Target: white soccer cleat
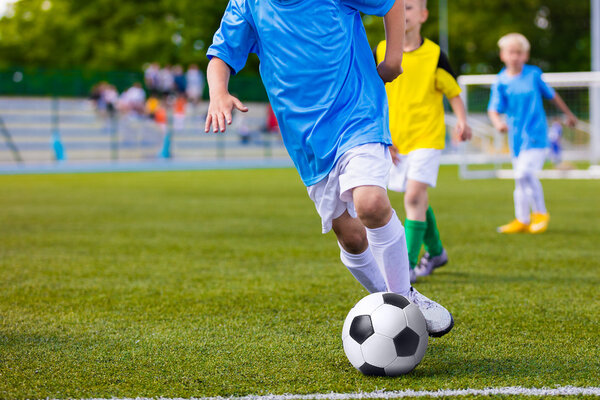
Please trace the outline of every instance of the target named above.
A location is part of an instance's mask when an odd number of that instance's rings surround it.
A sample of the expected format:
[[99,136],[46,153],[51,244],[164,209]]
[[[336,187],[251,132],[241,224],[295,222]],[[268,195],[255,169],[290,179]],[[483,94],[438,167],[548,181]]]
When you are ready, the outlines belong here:
[[409,268],[409,273],[410,283],[416,283],[417,279],[417,277],[416,268]]
[[415,269],[416,277],[425,276],[430,275],[437,268],[444,266],[448,261],[448,257],[447,253],[445,249],[443,249],[442,253],[437,256],[432,257],[427,253],[421,258],[420,262]]
[[407,298],[412,302],[417,305],[425,318],[428,334],[433,337],[440,337],[450,332],[454,325],[454,321],[452,315],[447,309],[418,292],[417,290],[411,287]]

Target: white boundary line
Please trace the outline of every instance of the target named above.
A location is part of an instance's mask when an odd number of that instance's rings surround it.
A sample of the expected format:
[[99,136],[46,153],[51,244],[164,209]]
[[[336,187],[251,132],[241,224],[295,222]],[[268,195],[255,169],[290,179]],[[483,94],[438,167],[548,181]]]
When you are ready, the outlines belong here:
[[596,396],[600,397],[600,387],[587,387],[559,386],[552,388],[528,388],[517,386],[515,387],[508,387],[477,389],[443,389],[432,391],[416,391],[412,390],[396,391],[386,391],[384,390],[366,393],[365,392],[349,393],[320,393],[302,395],[296,394],[272,395],[251,395],[236,397],[202,397],[186,399],[178,398],[173,399],[165,398],[152,398],[120,399],[116,398],[106,399],[86,399],[90,400],[205,400],[323,400],[342,400],[365,399],[396,399],[420,397],[430,397],[434,398],[445,397],[472,396],[516,395],[525,396],[570,396],[581,395]]

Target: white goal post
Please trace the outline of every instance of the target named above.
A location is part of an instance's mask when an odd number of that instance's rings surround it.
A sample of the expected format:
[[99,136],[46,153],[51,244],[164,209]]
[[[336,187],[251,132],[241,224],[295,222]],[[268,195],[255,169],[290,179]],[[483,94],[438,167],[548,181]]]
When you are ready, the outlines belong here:
[[[574,72],[572,73],[545,73],[542,78],[549,86],[554,87],[580,120],[576,128],[565,128],[561,142],[563,167],[542,170],[540,178],[568,178],[583,179],[600,178],[600,104],[600,72]],[[466,106],[468,121],[473,131],[473,139],[469,142],[459,144],[459,166],[460,176],[465,179],[490,178],[511,178],[513,172],[509,169],[503,169],[510,161],[506,135],[501,134],[494,129],[487,115],[490,86],[498,79],[495,75],[459,75],[458,82],[462,89],[461,96]],[[549,124],[563,115],[547,101],[545,105]],[[451,126],[454,119],[450,116],[447,121]]]

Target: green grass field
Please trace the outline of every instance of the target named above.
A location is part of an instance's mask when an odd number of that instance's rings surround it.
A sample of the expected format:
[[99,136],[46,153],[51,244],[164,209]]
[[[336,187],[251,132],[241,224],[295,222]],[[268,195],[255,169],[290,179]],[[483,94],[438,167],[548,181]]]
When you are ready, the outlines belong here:
[[[341,329],[346,313],[366,293],[341,264],[334,234],[321,235],[319,219],[294,169],[149,173],[0,176],[0,399],[235,396],[291,393],[298,394],[387,390],[424,390],[502,387],[600,386],[600,230],[600,181],[543,181],[552,221],[549,231],[542,235],[499,236],[494,228],[512,218],[512,181],[459,181],[455,168],[443,167],[438,186],[430,195],[451,263],[415,285],[423,293],[441,302],[455,315],[456,327],[448,336],[431,340],[425,359],[411,374],[397,378],[364,377],[347,362],[341,344]],[[402,197],[392,192],[392,203],[401,212]]]

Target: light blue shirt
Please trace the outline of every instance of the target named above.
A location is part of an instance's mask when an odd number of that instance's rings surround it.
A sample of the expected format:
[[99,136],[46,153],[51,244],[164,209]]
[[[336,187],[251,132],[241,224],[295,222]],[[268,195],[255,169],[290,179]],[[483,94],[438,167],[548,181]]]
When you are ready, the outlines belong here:
[[256,53],[260,60],[260,73],[279,124],[285,146],[306,186],[313,185],[327,176],[338,159],[351,148],[368,143],[392,144],[389,129],[387,99],[384,84],[378,75],[359,12],[383,16],[390,10],[396,0],[230,0],[219,28],[207,53],[208,58],[218,57],[230,66],[234,74],[244,67],[249,53]]
[[554,99],[555,91],[542,80],[542,72],[537,66],[524,65],[522,72],[516,76],[509,76],[506,72],[506,68],[502,69],[496,82],[492,87],[488,106],[488,110],[495,111],[502,114],[506,114],[509,131],[509,146],[515,157],[523,150],[539,148],[546,148],[548,144],[548,131],[546,115],[543,104],[543,99]]

